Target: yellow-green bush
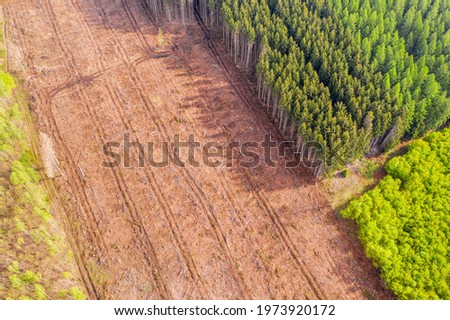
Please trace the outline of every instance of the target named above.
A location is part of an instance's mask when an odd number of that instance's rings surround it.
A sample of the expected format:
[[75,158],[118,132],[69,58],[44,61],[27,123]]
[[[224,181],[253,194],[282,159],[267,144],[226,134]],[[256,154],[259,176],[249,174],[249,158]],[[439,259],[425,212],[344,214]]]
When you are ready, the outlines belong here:
[[354,219],[359,224],[359,235],[367,254],[381,270],[382,276],[395,294],[402,299],[450,299],[450,140],[450,127],[440,132],[431,134],[423,139],[413,142],[404,156],[391,159],[386,166],[387,175],[376,188],[368,192],[352,202],[343,212],[343,216]]

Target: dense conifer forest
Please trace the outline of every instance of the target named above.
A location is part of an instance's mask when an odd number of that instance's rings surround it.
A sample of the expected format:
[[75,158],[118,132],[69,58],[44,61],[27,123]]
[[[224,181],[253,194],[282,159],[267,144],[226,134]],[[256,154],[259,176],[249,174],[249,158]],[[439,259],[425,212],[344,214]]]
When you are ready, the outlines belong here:
[[450,113],[448,93],[449,89],[450,13],[448,1],[391,1],[325,0],[321,1],[281,0],[168,1],[146,0],[156,14],[165,14],[171,18],[180,16],[182,20],[193,19],[195,9],[206,24],[212,28],[216,25],[223,27],[223,39],[230,52],[241,66],[255,71],[258,78],[258,94],[278,123],[281,130],[297,135],[298,149],[306,141],[315,141],[323,144],[325,152],[319,155],[324,161],[329,172],[341,166],[337,156],[345,162],[360,158],[373,148],[384,149],[394,146],[403,138],[414,138],[441,127],[449,117]]

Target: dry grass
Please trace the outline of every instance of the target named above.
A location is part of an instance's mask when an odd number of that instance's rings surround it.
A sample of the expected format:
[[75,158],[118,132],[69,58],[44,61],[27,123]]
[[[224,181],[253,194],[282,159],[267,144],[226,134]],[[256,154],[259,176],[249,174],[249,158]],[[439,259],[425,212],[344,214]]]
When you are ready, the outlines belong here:
[[384,153],[379,154],[375,156],[356,161],[352,164],[346,166],[349,172],[347,176],[342,172],[337,173],[330,178],[323,180],[322,184],[327,191],[330,202],[332,203],[333,209],[339,211],[345,208],[351,200],[359,196],[366,191],[373,188],[385,175],[384,166],[389,160],[405,153],[410,142],[409,141],[399,144],[394,148]]

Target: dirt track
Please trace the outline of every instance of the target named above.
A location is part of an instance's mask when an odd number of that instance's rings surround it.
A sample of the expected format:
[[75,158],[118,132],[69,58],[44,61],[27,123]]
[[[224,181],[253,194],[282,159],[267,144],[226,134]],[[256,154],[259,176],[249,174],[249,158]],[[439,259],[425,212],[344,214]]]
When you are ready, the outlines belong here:
[[[193,167],[181,168],[173,165],[163,168],[103,168],[102,145],[108,141],[121,141],[124,133],[141,142],[167,140],[179,132],[183,138],[194,132],[199,141],[261,141],[268,131],[280,139],[276,130],[251,93],[251,85],[243,79],[217,40],[213,51],[199,25],[184,27],[162,21],[153,22],[139,0],[108,1],[104,0],[27,1],[9,3],[5,9],[8,26],[8,46],[12,68],[19,69],[31,94],[31,107],[39,130],[46,133],[53,139],[64,176],[56,179],[68,220],[86,286],[91,298],[152,299],[169,298],[178,299],[239,298],[280,299],[321,299],[390,298],[353,235],[349,235],[330,209],[325,197],[312,178],[301,169],[284,169],[284,158],[278,157],[276,168],[260,167],[254,169]],[[164,50],[157,49],[158,28],[163,29],[167,43]]]

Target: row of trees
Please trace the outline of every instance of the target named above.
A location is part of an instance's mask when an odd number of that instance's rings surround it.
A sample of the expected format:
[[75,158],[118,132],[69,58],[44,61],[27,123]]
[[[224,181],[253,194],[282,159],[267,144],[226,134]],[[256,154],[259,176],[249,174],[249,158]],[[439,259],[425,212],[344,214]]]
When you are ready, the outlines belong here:
[[417,140],[411,144],[406,155],[391,159],[386,166],[387,175],[376,188],[353,201],[343,212],[344,216],[355,220],[359,226],[359,235],[367,254],[381,270],[383,278],[396,295],[405,299],[450,299],[450,214],[448,205],[450,201],[450,129],[448,128],[440,132],[431,134],[422,140]]
[[194,12],[196,10],[200,13],[205,24],[207,24],[211,27],[218,25],[221,21],[219,0],[144,0],[142,1],[157,19],[164,15],[169,21],[176,20],[180,20],[183,25],[189,22],[195,21]]
[[157,18],[163,15],[165,15],[169,21],[180,19],[183,24],[194,20],[194,0],[145,0],[144,2],[145,4]]
[[258,83],[259,95],[271,109],[271,114],[278,122],[281,129],[292,128],[296,130],[299,148],[304,142],[313,140],[319,143],[324,147],[319,155],[330,172],[341,164],[337,159],[348,161],[362,156],[366,150],[372,136],[373,115],[370,111],[364,115],[362,121],[356,121],[352,116],[342,101],[333,99],[328,86],[322,82],[318,73],[309,59],[308,55],[290,34],[289,29],[281,17],[272,12],[267,1],[222,1],[222,8],[226,38],[246,39],[246,41],[235,41],[233,53],[238,60],[243,57],[240,53],[242,46],[255,47],[259,54],[256,70],[258,77]]

